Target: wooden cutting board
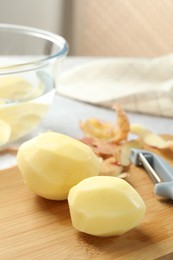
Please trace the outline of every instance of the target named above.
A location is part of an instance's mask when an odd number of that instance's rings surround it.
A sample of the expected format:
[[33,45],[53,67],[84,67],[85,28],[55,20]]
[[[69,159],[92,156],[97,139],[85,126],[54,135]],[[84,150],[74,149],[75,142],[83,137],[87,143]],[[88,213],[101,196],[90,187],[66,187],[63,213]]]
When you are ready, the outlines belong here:
[[[65,260],[69,259],[80,260],[96,259],[94,260],[135,259],[173,259],[173,202],[155,196],[153,192],[153,184],[144,170],[131,165],[128,180],[140,194],[146,203],[147,211],[142,223],[136,228],[121,236],[102,238],[92,236],[77,232],[71,225],[67,201],[59,202],[47,200],[34,195],[24,184],[19,171],[16,167],[10,170],[0,171],[0,259],[5,260],[27,260],[34,259]],[[163,154],[173,166],[173,152],[167,152]]]

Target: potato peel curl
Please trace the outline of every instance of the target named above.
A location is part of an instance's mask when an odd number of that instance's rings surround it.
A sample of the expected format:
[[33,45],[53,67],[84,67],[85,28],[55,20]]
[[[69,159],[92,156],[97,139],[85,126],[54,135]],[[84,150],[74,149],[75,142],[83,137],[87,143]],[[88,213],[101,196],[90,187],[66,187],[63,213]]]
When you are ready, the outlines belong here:
[[91,118],[87,120],[80,123],[80,127],[81,129],[84,133],[86,137],[90,137],[99,139],[104,141],[117,143],[123,141],[127,140],[128,135],[130,128],[130,126],[128,118],[124,110],[123,109],[119,104],[116,104],[112,107],[114,108],[116,112],[117,120],[116,125],[112,124],[108,122],[103,122],[97,119],[93,118]]
[[[87,120],[80,123],[80,127],[84,134],[84,137],[80,140],[88,145],[100,159],[101,164],[101,168],[100,175],[104,175],[117,176],[122,178],[126,178],[128,176],[127,172],[129,167],[131,163],[130,156],[130,152],[132,148],[142,149],[146,149],[146,144],[148,148],[154,148],[159,150],[163,152],[166,149],[173,151],[173,140],[166,140],[159,135],[138,124],[130,124],[127,116],[124,110],[118,103],[113,106],[116,112],[116,124],[111,123],[107,122],[103,122],[97,119],[91,118]],[[129,132],[137,136],[132,140],[128,140]]]
[[127,173],[125,172],[126,168],[130,165],[130,148],[132,144],[127,141],[129,132],[130,130],[130,126],[128,118],[124,110],[118,103],[113,106],[116,112],[116,124],[111,123],[107,122],[103,122],[95,118],[91,118],[87,120],[80,123],[80,127],[84,134],[84,138],[81,139],[81,141],[88,145],[100,159],[101,163],[101,170],[100,175],[104,175],[117,176],[123,178],[127,177]]

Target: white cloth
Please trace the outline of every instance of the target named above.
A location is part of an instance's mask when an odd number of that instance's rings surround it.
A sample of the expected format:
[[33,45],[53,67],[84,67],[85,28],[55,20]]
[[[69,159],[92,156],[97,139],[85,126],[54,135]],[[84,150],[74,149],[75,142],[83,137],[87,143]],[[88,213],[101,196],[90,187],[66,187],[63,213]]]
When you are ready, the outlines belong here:
[[173,117],[173,54],[156,58],[98,58],[87,63],[70,69],[63,73],[60,84],[57,90],[59,94],[64,95],[71,98],[101,106],[110,107],[116,102],[120,103],[128,111],[138,112],[140,113],[156,115],[160,116]]

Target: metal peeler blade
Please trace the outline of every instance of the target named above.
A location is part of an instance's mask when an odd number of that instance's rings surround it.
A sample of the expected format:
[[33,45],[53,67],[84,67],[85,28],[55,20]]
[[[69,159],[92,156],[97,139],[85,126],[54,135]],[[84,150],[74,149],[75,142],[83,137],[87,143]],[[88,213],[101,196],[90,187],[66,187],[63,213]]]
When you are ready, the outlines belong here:
[[173,169],[164,159],[157,155],[153,153],[149,152],[145,150],[135,149],[131,149],[131,153],[130,156],[131,162],[137,166],[143,166],[149,175],[152,180],[155,184],[154,189],[154,193],[159,196],[166,197],[173,200]]

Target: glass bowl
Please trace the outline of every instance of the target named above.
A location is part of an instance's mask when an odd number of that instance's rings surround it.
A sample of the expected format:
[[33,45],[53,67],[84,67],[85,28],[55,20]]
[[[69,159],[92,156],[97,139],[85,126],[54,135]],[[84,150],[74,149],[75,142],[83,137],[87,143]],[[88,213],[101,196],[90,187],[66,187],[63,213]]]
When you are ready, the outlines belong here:
[[6,24],[0,24],[0,150],[17,140],[25,136],[38,126],[46,113],[53,100],[61,69],[62,61],[68,53],[68,44],[64,38],[50,32],[34,28],[16,25]]

